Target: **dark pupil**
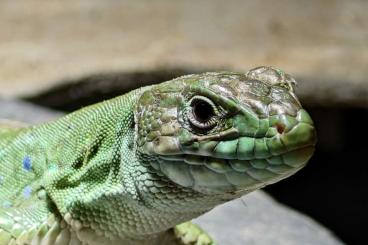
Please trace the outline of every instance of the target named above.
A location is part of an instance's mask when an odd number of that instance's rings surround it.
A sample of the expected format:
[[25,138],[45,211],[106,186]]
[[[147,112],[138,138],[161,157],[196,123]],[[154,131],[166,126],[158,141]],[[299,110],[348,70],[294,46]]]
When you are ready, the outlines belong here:
[[198,101],[198,102],[194,104],[193,111],[193,113],[195,117],[198,121],[203,123],[208,121],[212,118],[214,114],[213,109],[211,105],[204,101]]

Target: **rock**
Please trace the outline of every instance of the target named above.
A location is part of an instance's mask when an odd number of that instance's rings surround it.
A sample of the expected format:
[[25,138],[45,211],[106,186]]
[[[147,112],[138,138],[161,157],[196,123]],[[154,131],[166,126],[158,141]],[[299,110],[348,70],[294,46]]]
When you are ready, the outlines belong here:
[[263,191],[256,191],[238,199],[234,200],[217,207],[194,221],[195,223],[199,224],[221,245],[237,245],[241,244],[254,245],[267,245],[271,244],[276,245],[294,244],[303,245],[334,245],[343,244],[328,230],[310,218],[277,202]]
[[[308,217],[277,202],[268,195],[262,191],[256,191],[236,200],[229,202],[217,207],[208,213],[196,219],[194,222],[199,224],[215,238],[219,245],[234,245],[245,244],[250,245],[254,244],[261,245],[276,244],[274,245],[296,244],[305,245],[309,244],[338,245],[342,244],[332,233]],[[62,116],[62,113],[56,112],[22,102],[13,101],[0,99],[0,118],[10,120],[21,121],[33,124],[51,120]]]
[[275,65],[290,73],[301,81],[299,92],[303,100],[316,104],[349,104],[366,106],[368,101],[367,71],[368,57],[368,28],[367,1],[352,0],[304,1],[280,0],[276,3],[271,0],[252,1],[230,0],[197,1],[193,0],[182,1],[159,0],[154,2],[147,0],[136,1],[132,0],[120,1],[79,0],[78,2],[30,0],[26,1],[2,0],[0,4],[0,76],[2,88],[0,95],[13,97],[29,95],[33,95],[59,84],[100,73],[145,71],[171,67],[191,69],[196,68],[211,70],[226,69],[245,71],[257,65]]
[[29,124],[35,124],[53,120],[63,115],[63,113],[52,110],[24,102],[0,98],[0,122],[12,121]]

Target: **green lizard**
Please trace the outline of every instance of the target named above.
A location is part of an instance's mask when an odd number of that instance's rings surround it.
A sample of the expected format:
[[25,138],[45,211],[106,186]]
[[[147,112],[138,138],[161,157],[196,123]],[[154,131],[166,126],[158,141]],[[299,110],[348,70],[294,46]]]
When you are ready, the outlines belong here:
[[269,67],[258,67],[244,74],[231,72],[208,73],[185,76],[156,85],[141,88],[107,101],[84,108],[53,122],[27,127],[0,127],[0,245],[9,244],[183,244],[215,244],[207,234],[189,221],[220,204],[290,176],[303,167],[313,154],[316,136],[312,120],[300,104],[294,93],[294,79],[277,69]]

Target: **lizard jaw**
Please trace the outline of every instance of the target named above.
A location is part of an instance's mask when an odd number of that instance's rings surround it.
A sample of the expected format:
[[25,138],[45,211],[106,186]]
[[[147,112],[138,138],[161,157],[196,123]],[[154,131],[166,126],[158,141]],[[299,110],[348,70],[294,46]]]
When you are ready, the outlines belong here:
[[215,157],[184,154],[183,155],[159,156],[157,160],[152,162],[152,166],[158,171],[160,171],[176,184],[202,192],[207,192],[251,191],[285,178],[293,174],[305,166],[314,151],[314,146],[309,146],[294,150],[278,156],[274,156],[264,159],[254,159],[246,160],[213,158]]

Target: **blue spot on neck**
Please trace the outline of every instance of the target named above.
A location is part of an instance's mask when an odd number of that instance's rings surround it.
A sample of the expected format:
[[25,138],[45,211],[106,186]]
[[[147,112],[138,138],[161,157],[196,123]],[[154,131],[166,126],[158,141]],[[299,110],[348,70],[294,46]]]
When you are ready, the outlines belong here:
[[31,171],[32,167],[32,165],[31,158],[29,156],[25,156],[23,160],[23,168],[27,171]]
[[32,193],[32,188],[30,186],[26,186],[23,190],[23,194],[24,198],[28,199],[29,198],[31,197]]

